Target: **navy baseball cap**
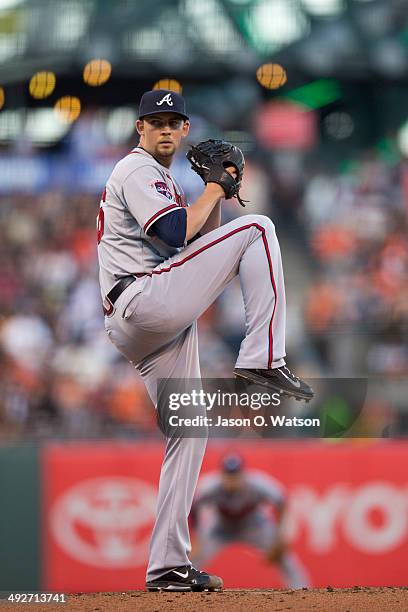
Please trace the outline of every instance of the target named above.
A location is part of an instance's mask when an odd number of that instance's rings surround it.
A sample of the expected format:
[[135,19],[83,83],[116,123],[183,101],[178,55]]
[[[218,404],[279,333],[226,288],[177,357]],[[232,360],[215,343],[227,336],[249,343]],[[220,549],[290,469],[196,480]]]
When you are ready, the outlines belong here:
[[139,107],[139,118],[163,112],[172,112],[182,116],[186,121],[190,118],[186,115],[185,100],[181,95],[173,91],[167,90],[159,89],[157,90],[152,90],[144,93],[141,99]]
[[243,459],[240,455],[236,454],[229,454],[223,458],[222,463],[222,468],[223,472],[228,473],[235,473],[239,472],[243,469],[244,463]]

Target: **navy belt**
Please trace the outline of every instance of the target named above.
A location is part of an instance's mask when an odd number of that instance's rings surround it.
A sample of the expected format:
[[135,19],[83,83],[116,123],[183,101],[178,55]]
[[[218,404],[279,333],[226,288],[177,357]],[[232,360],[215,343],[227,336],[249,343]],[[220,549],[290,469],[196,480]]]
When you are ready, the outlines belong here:
[[141,273],[136,274],[123,277],[119,280],[105,297],[104,301],[108,303],[108,308],[103,305],[103,309],[104,315],[108,315],[112,314],[114,305],[117,300],[123,292],[123,291],[140,277],[145,276],[145,274]]

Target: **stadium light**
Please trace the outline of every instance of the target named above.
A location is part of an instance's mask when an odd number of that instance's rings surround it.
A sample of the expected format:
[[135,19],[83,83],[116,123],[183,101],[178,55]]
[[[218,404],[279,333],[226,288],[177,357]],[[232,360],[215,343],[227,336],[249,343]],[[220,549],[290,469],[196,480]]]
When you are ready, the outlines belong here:
[[15,7],[22,3],[25,0],[0,0],[0,10],[7,10]]
[[345,3],[344,0],[302,0],[302,3],[305,9],[311,14],[317,16],[328,16],[337,15],[344,11],[345,7]]

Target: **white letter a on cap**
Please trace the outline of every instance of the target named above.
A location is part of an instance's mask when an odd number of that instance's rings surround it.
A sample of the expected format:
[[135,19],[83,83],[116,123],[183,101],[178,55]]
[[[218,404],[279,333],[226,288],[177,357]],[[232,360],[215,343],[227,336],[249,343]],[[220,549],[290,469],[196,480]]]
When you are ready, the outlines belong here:
[[160,101],[156,102],[156,105],[161,106],[165,101],[169,106],[173,106],[173,102],[171,98],[171,93],[169,93],[165,95]]

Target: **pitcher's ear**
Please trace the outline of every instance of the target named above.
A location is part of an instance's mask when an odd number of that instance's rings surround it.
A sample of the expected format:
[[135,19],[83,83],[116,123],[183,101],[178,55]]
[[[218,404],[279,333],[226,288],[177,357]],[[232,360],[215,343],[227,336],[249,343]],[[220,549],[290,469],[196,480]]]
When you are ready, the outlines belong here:
[[184,137],[188,135],[190,127],[190,122],[187,120],[186,120],[183,125],[182,132],[183,130],[183,135]]

